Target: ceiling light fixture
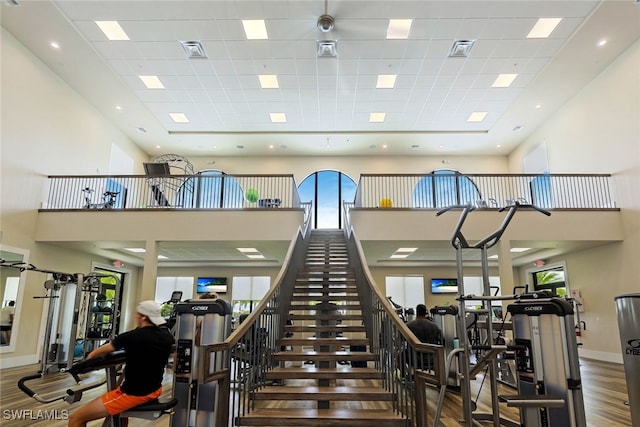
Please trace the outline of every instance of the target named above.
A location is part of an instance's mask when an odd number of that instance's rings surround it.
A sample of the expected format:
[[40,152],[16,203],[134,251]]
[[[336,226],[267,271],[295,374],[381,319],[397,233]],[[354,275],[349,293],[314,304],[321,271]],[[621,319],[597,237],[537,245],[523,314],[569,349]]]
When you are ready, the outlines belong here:
[[176,123],[188,123],[190,122],[187,116],[183,113],[169,113],[170,118]]
[[486,117],[488,113],[486,112],[472,112],[469,117],[468,116],[467,122],[482,122]]
[[408,38],[413,20],[411,19],[390,19],[387,30],[386,39],[406,39]]
[[607,40],[605,39],[603,39],[599,41],[597,45],[600,47],[605,46],[607,44]]
[[285,123],[287,122],[285,113],[270,113],[270,118],[272,123]]
[[497,88],[506,88],[510,86],[519,74],[500,74],[495,80],[492,85],[492,87]]
[[376,88],[381,89],[389,89],[394,88],[397,76],[398,75],[378,75],[377,80]]
[[164,86],[158,77],[154,75],[140,75],[142,76],[138,76],[148,89],[162,89],[166,88]]
[[242,20],[242,22],[246,37],[250,40],[264,40],[268,38],[265,22],[264,20]]
[[550,35],[560,22],[563,18],[540,18],[533,27],[528,34],[526,38],[546,38],[550,36]]
[[272,89],[279,88],[279,85],[277,75],[260,75],[258,76],[261,87],[261,88],[266,89]]
[[94,21],[96,24],[109,40],[116,41],[126,41],[131,39],[129,37],[117,21]]
[[124,248],[124,250],[126,250],[130,252],[137,253],[145,253],[146,251],[146,249],[142,248]]
[[51,41],[50,44],[51,47],[55,49],[59,49],[60,47],[59,43],[55,41]]
[[369,122],[372,123],[382,123],[385,121],[386,113],[370,113]]

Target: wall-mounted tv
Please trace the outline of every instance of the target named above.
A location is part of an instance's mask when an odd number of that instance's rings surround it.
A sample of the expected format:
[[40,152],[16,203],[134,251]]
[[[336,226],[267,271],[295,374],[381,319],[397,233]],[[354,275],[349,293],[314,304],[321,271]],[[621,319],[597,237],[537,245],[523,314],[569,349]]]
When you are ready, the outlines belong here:
[[433,294],[450,293],[457,293],[458,289],[458,282],[456,278],[431,278],[431,290]]
[[227,277],[197,277],[197,293],[199,294],[215,292],[218,293],[227,293]]

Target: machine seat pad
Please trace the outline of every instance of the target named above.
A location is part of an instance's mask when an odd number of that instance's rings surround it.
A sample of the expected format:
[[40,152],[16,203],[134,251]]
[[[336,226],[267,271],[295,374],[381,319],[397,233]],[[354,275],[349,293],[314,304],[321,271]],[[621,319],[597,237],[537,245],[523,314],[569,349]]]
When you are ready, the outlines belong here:
[[143,404],[127,410],[127,412],[150,411],[148,412],[161,411],[166,411],[176,406],[178,402],[178,398],[162,399],[155,399]]

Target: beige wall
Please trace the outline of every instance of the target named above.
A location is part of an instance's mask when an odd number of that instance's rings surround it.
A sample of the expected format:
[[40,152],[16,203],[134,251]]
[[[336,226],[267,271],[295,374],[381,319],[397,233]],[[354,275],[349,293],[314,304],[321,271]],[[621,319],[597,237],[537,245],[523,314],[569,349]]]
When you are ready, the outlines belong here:
[[[638,41],[561,109],[548,123],[527,139],[523,145],[510,156],[509,161],[511,172],[521,172],[523,156],[540,143],[546,144],[551,173],[612,173],[615,179],[616,201],[622,213],[624,241],[620,243],[610,244],[571,254],[561,259],[552,259],[551,262],[565,261],[568,269],[570,287],[581,290],[585,305],[585,311],[580,317],[587,322],[587,330],[583,333],[581,353],[586,356],[604,359],[621,361],[619,337],[614,302],[614,296],[640,291],[640,183],[640,41]],[[519,272],[521,281],[528,280],[524,270]]]
[[[215,168],[230,173],[293,173],[297,183],[316,170],[330,169],[342,171],[355,180],[363,173],[420,173],[447,167],[470,173],[519,173],[522,169],[522,158],[543,141],[546,145],[552,173],[615,173],[617,201],[624,215],[626,240],[620,244],[608,245],[569,255],[563,259],[569,269],[570,285],[582,289],[587,311],[584,316],[588,326],[584,339],[583,354],[615,360],[619,355],[613,297],[623,292],[639,291],[640,211],[640,144],[640,42],[638,42],[565,106],[541,129],[525,140],[523,146],[507,157],[384,157],[243,158],[239,157],[191,158],[196,170]],[[109,263],[83,253],[35,243],[33,234],[45,176],[51,174],[107,174],[112,143],[131,156],[137,169],[148,157],[127,138],[6,32],[2,29],[1,167],[1,230],[3,243],[30,250],[32,263],[39,267],[72,272],[89,272],[92,262]],[[12,363],[9,359],[33,360],[36,352],[43,302],[31,297],[42,294],[42,276],[28,272],[20,330],[21,338],[14,354],[2,354],[2,367]],[[135,287],[143,273],[134,268],[127,309],[131,311],[137,297]],[[522,282],[529,281],[522,268],[517,277]],[[452,161],[445,165],[442,160]]]

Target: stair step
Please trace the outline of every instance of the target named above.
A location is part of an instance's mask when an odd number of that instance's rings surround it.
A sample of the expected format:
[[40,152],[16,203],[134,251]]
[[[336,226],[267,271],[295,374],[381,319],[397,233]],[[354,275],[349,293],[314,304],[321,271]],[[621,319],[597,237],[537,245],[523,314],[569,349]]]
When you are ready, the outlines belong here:
[[266,378],[271,380],[276,379],[373,379],[383,379],[383,373],[373,368],[366,367],[356,368],[351,367],[319,368],[313,367],[302,367],[274,368],[266,373]]
[[363,325],[347,325],[342,324],[338,325],[289,325],[285,326],[285,332],[310,332],[314,333],[329,332],[336,332],[340,333],[347,332],[365,332],[365,329]]
[[[290,309],[292,311],[306,311],[310,310],[317,311],[321,311],[344,310],[351,311],[362,310],[360,304],[339,305],[333,308],[328,309],[320,307],[315,304],[291,304]],[[343,301],[337,298],[335,299],[331,299],[331,301]]]
[[239,417],[236,421],[237,426],[270,426],[339,427],[343,426],[356,427],[369,427],[374,424],[378,427],[404,427],[408,422],[400,415],[391,410],[371,409],[362,410],[350,409],[259,409]]
[[392,401],[394,395],[381,387],[356,387],[338,386],[334,387],[310,386],[267,386],[254,393],[253,398],[257,400],[297,400],[295,401],[308,400],[341,401]]
[[332,337],[329,338],[317,337],[310,337],[306,338],[283,338],[279,340],[278,344],[282,346],[335,346],[333,347],[342,346],[354,345],[365,346],[369,346],[369,341],[365,338]]
[[279,361],[350,361],[375,361],[375,355],[370,352],[329,351],[281,351],[273,353],[274,360]]
[[288,319],[295,320],[331,320],[354,321],[362,321],[362,314],[310,314],[290,314]]
[[337,294],[319,294],[314,292],[303,295],[293,295],[291,299],[294,301],[331,301],[335,300],[346,301],[359,301],[359,297],[357,294],[353,295]]

